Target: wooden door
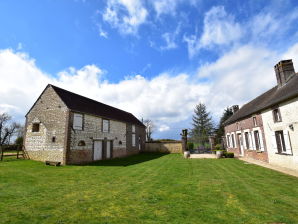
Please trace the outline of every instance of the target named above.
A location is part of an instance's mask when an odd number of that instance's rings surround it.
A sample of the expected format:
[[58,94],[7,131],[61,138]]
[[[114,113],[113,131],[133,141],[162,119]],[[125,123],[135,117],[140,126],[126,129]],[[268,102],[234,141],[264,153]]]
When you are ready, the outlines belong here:
[[102,159],[103,152],[102,154],[103,149],[102,151],[103,147],[101,146],[103,146],[102,141],[94,141],[94,152],[93,159],[96,160],[102,160]]
[[106,158],[109,159],[111,158],[111,141],[107,141],[106,155]]

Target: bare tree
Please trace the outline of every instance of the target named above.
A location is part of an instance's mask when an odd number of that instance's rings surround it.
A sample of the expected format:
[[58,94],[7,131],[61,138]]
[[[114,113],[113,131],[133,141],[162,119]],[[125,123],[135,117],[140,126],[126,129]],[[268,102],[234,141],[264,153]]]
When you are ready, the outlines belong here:
[[146,127],[146,141],[150,141],[152,140],[152,136],[151,138],[153,131],[154,133],[155,127],[155,126],[152,120],[148,119],[146,119],[145,121],[144,119],[144,124]]
[[13,137],[18,132],[21,125],[15,122],[12,122],[11,119],[11,115],[10,117],[7,113],[3,113],[1,114],[0,115],[0,146],[4,145],[5,144],[9,144],[10,142],[11,137]]

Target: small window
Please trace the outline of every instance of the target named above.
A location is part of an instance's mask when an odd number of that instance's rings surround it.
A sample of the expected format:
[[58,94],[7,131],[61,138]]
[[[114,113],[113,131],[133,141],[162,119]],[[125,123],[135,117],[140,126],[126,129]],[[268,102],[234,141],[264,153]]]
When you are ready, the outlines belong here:
[[238,130],[240,130],[240,126],[238,122],[236,123],[237,129]]
[[103,119],[102,122],[102,131],[105,132],[109,132],[110,128],[110,121],[108,120]]
[[132,125],[132,133],[135,133],[135,125]]
[[56,141],[56,137],[54,135],[52,138],[52,142],[55,143]]
[[232,148],[236,148],[235,147],[234,134],[230,135],[232,136]]
[[255,141],[256,150],[260,150],[260,140],[259,131],[254,131],[254,135]]
[[278,152],[279,153],[284,153],[286,152],[286,148],[285,143],[283,131],[275,131],[276,144]]
[[277,108],[273,110],[273,118],[274,122],[281,122],[282,120],[281,121],[281,116],[279,108]]
[[248,132],[244,132],[246,133],[243,135],[245,135],[246,149],[249,149],[250,148],[249,139],[249,133]]
[[257,121],[256,117],[253,117],[253,124],[255,128],[257,125]]
[[132,134],[132,146],[135,147],[136,145],[136,134]]
[[86,146],[86,145],[85,141],[81,140],[80,142],[79,140],[78,146]]
[[74,116],[73,128],[76,130],[83,130],[83,115],[81,114],[75,113]]
[[231,136],[227,135],[226,140],[227,147],[230,148],[230,137]]
[[40,126],[40,124],[38,123],[33,123],[32,130],[32,132],[39,132]]

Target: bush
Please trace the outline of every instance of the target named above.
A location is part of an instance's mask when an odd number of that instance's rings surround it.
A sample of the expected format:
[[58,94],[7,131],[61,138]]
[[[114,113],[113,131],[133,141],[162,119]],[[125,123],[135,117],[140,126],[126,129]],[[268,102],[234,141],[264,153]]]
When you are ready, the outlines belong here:
[[194,143],[190,142],[188,142],[187,145],[188,150],[193,150],[194,148]]
[[232,152],[225,152],[224,155],[226,158],[234,158],[234,153]]
[[217,144],[216,146],[215,144],[215,150],[217,151],[222,150],[222,148],[221,144]]

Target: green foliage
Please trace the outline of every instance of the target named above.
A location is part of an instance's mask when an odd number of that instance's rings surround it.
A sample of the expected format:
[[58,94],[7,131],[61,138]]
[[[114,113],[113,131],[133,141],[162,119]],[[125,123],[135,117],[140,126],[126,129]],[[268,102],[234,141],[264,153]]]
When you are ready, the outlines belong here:
[[232,109],[227,107],[224,111],[222,117],[220,119],[217,129],[215,131],[215,142],[217,143],[221,143],[222,136],[226,135],[225,134],[224,127],[224,122],[233,115]]
[[298,207],[298,179],[260,166],[247,165],[243,161],[231,159],[185,159],[179,154],[140,154],[126,158],[102,161],[83,166],[65,166],[59,167],[45,166],[42,162],[12,159],[5,162],[0,162],[0,223],[24,224],[41,223],[107,223],[111,224],[146,223],[215,223],[219,224],[254,223],[298,223],[298,215],[294,212]]
[[193,126],[190,132],[190,138],[195,142],[201,144],[199,145],[204,145],[209,142],[208,136],[212,133],[213,129],[213,125],[211,116],[209,112],[208,113],[205,104],[201,103],[200,103],[195,107],[194,114],[192,120],[193,121],[192,126]]
[[16,137],[15,144],[18,145],[23,145],[23,137],[18,137],[17,139]]
[[188,150],[193,150],[194,148],[194,143],[192,142],[188,142],[187,145]]
[[232,152],[226,152],[225,150],[224,155],[224,157],[227,158],[234,158],[234,153]]
[[222,145],[221,144],[217,144],[216,146],[215,144],[215,150],[220,151],[218,150],[222,150]]

